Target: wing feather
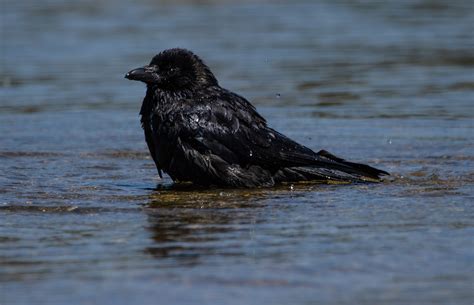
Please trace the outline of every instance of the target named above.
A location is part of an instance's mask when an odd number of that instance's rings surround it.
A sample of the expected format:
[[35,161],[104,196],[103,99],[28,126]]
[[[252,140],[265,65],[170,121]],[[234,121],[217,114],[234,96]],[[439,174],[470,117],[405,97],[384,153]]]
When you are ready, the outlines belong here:
[[218,156],[229,164],[238,165],[242,168],[247,168],[251,166],[258,166],[271,172],[275,172],[283,168],[303,167],[308,166],[316,168],[324,168],[338,171],[357,177],[368,177],[378,179],[380,174],[386,174],[384,172],[363,164],[351,163],[327,153],[317,153],[267,126],[266,121],[246,99],[228,91],[223,91],[206,107],[190,106],[188,116],[192,118],[198,118],[197,124],[183,124],[179,126],[191,126],[181,134],[197,150],[202,153]]

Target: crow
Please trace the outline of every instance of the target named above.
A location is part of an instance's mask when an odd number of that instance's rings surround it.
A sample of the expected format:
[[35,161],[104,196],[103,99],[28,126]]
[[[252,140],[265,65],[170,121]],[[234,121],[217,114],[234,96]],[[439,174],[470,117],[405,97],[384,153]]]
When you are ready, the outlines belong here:
[[366,165],[346,161],[324,150],[316,152],[294,141],[268,126],[266,120],[257,112],[255,107],[243,97],[221,87],[211,70],[197,55],[186,49],[176,48],[165,50],[153,57],[149,65],[132,70],[125,75],[126,79],[144,82],[147,88],[140,112],[146,142],[161,179],[163,170],[176,182],[191,182],[196,185],[226,187],[270,187],[277,184],[307,181],[323,183],[380,182],[382,175],[390,175],[386,172]]

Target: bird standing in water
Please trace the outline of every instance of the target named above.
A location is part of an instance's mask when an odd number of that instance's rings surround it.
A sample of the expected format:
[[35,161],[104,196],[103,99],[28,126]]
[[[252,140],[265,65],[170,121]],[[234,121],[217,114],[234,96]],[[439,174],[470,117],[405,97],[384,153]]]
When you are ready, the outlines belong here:
[[381,175],[388,175],[387,172],[366,165],[346,161],[323,150],[315,152],[267,126],[266,121],[246,99],[219,86],[218,81],[209,68],[200,58],[188,50],[176,48],[163,51],[154,57],[149,65],[132,70],[125,75],[127,79],[141,81],[147,85],[147,89],[140,113],[147,145],[161,177],[164,170],[175,182],[189,181],[197,185],[235,187],[267,187],[286,182],[313,181],[321,183],[342,182],[379,182]]

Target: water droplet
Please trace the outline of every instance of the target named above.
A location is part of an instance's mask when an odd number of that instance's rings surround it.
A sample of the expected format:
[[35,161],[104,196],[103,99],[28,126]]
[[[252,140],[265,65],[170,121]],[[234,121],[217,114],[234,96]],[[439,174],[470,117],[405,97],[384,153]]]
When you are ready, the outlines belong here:
[[252,157],[253,156],[253,152],[251,151],[250,150],[249,156]]
[[293,191],[294,190],[294,186],[292,183],[290,186],[290,190]]
[[281,94],[279,93],[278,94],[277,92],[276,97],[278,100],[281,96]]

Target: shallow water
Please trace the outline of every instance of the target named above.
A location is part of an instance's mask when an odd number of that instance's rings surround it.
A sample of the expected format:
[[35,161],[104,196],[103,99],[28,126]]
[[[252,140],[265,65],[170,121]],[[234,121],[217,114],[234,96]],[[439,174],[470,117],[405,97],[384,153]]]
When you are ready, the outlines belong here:
[[[472,304],[474,275],[474,156],[473,7],[471,1],[302,1],[235,4],[229,1],[139,1],[132,5],[126,1],[5,1],[1,11],[2,35],[0,84],[0,304],[432,304]],[[145,86],[122,79],[125,72],[148,62],[155,52],[174,46],[187,47],[206,59],[223,86],[250,98],[272,127],[316,150],[324,149],[349,159],[374,165],[393,173],[384,183],[373,185],[297,185],[258,190],[198,189],[188,186],[175,187],[167,176],[160,181],[147,151],[137,116]]]

